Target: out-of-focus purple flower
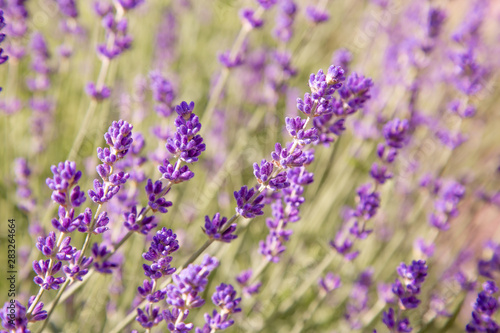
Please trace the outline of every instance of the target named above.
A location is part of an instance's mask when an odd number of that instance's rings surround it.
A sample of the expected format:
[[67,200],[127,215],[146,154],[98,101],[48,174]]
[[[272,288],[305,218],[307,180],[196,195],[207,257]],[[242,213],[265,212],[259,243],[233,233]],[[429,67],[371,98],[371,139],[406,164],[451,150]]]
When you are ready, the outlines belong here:
[[260,203],[265,199],[262,194],[257,195],[251,202],[251,200],[254,196],[256,194],[256,190],[254,188],[248,189],[247,186],[243,186],[239,191],[235,191],[234,194],[237,203],[236,212],[242,216],[246,218],[253,218],[259,215],[263,215],[262,209],[265,205]]
[[494,279],[496,274],[500,274],[500,246],[497,242],[489,241],[486,245],[487,250],[492,251],[491,258],[487,259],[482,259],[478,261],[478,270],[479,274],[490,279]]
[[324,278],[319,278],[318,280],[318,284],[321,290],[326,293],[329,293],[336,289],[338,289],[341,285],[341,281],[340,277],[336,275],[331,272],[326,273],[326,274]]
[[236,222],[226,227],[227,220],[226,216],[221,218],[220,213],[216,213],[211,221],[209,216],[205,216],[205,223],[204,228],[202,228],[203,232],[210,238],[219,241],[228,243],[237,238],[238,237],[234,233],[236,229]]
[[155,110],[160,116],[167,117],[173,112],[174,108],[172,104],[176,96],[173,86],[159,71],[154,71],[150,73],[151,87],[153,98],[157,103],[155,106]]
[[103,17],[112,12],[113,8],[112,4],[108,2],[105,0],[95,0],[93,4],[93,8],[96,14],[102,18]]
[[57,0],[59,7],[60,12],[64,14],[64,15],[68,17],[75,18],[78,16],[78,9],[77,11],[75,0]]
[[242,287],[242,291],[245,295],[250,296],[254,294],[258,293],[261,285],[261,282],[256,282],[255,284],[251,285],[249,284],[252,275],[252,271],[253,270],[250,269],[243,271],[238,275],[237,274],[236,280],[241,287]]
[[427,244],[423,238],[418,238],[414,243],[414,248],[415,248],[426,257],[429,258],[433,256],[435,248],[434,244],[432,243]]
[[126,10],[130,10],[135,8],[142,4],[145,1],[143,0],[118,0],[118,3]]
[[234,68],[242,65],[244,61],[243,56],[239,53],[233,56],[231,56],[230,51],[225,51],[227,52],[221,53],[219,54],[218,59],[221,64],[227,68]]
[[[11,302],[5,302],[3,307],[0,311],[0,315],[1,323],[3,327],[11,332],[30,332],[27,328],[28,324],[28,320],[26,317],[26,309],[21,303],[16,300],[12,300]],[[6,330],[1,332],[7,332]],[[42,304],[43,307],[43,303],[38,303]],[[46,311],[45,314],[46,317]]]
[[434,38],[438,37],[441,31],[444,22],[446,18],[446,12],[443,10],[435,7],[431,7],[428,13],[427,34],[428,38]]
[[88,95],[94,99],[99,102],[109,98],[111,94],[111,89],[108,87],[104,85],[101,89],[98,90],[93,82],[90,82],[86,85],[85,90],[87,94]]
[[274,36],[279,40],[286,43],[290,40],[293,34],[293,25],[295,17],[297,11],[297,7],[294,1],[290,0],[284,0],[280,2],[279,11],[276,17],[276,26],[274,30]]
[[[6,25],[4,17],[4,13],[3,10],[0,10],[0,30],[1,32]],[[4,49],[0,48],[0,65],[4,63],[8,60],[8,56],[7,55],[3,55],[3,50]],[[4,40],[6,35],[4,33],[0,33],[0,45]],[[1,86],[0,89],[1,91]]]
[[327,21],[330,17],[329,13],[325,10],[320,8],[311,6],[307,6],[306,9],[306,17],[311,21],[316,24],[318,24]]
[[349,72],[349,67],[351,63],[352,59],[352,53],[347,49],[343,48],[337,50],[333,53],[331,63],[336,66],[338,66],[342,68],[346,74]]
[[269,9],[277,3],[277,0],[256,0],[260,5],[262,7],[267,10]]
[[383,134],[387,144],[391,147],[396,148],[401,148],[404,144],[405,139],[408,129],[409,125],[406,119],[401,120],[396,118],[385,125],[383,129]]
[[243,22],[244,22],[253,28],[259,28],[263,25],[264,21],[258,17],[255,16],[255,11],[249,8],[245,8],[240,11],[240,16]]

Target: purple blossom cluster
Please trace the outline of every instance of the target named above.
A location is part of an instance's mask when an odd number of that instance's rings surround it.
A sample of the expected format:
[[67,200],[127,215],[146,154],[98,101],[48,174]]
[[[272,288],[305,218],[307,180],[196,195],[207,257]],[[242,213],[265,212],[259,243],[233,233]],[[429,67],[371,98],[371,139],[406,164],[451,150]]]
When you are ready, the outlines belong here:
[[[0,10],[0,30],[1,31],[5,28],[6,24],[5,21],[4,14],[3,10]],[[3,48],[0,47],[0,65],[4,64],[8,59],[8,56],[2,53],[4,52]],[[4,41],[6,36],[5,33],[0,33],[0,44]]]
[[412,330],[409,319],[402,316],[402,312],[408,310],[417,308],[421,302],[417,297],[421,291],[421,286],[427,275],[427,270],[428,268],[425,261],[421,260],[417,261],[413,261],[411,265],[408,266],[402,262],[397,269],[400,279],[396,279],[392,286],[392,292],[396,299],[397,305],[395,306],[402,310],[395,311],[391,306],[388,311],[384,311],[382,318],[383,322],[391,332],[411,332]]
[[229,317],[235,313],[241,312],[241,308],[238,307],[241,300],[241,298],[236,298],[236,291],[233,286],[222,283],[217,287],[212,297],[212,301],[221,311],[213,310],[212,314],[206,313],[204,316],[206,323],[202,328],[196,328],[195,333],[209,333],[218,330],[224,330],[233,325],[235,321]]
[[461,184],[453,180],[448,180],[446,181],[438,178],[434,178],[430,175],[425,175],[420,182],[420,186],[426,188],[434,198],[434,212],[429,215],[429,224],[441,231],[445,231],[449,229],[451,220],[455,218],[459,215],[458,205],[464,197],[465,193],[465,187]]
[[473,305],[472,318],[466,326],[466,332],[470,333],[477,332],[500,332],[500,327],[494,318],[494,314],[498,311],[499,305],[498,297],[497,297],[499,289],[494,281],[489,280],[483,284],[483,291],[479,292],[476,300]]

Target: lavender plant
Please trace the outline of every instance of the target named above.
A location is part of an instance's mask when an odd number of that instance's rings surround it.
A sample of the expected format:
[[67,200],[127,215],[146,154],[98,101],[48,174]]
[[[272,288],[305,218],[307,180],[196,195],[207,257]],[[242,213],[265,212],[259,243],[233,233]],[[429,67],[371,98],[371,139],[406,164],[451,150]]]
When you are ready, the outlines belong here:
[[44,1],[0,0],[0,125],[2,134],[0,204],[5,227],[0,234],[0,266],[8,275],[0,281],[0,332],[213,332],[225,330],[229,332],[498,332],[500,165],[498,148],[497,85],[499,7],[491,0],[443,2],[261,0],[200,2],[188,0]]

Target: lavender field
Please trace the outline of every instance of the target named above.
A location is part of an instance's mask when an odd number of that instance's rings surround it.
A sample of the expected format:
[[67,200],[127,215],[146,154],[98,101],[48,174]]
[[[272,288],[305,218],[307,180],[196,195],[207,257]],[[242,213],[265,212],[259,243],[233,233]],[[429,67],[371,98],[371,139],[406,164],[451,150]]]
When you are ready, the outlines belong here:
[[500,85],[500,2],[489,0],[0,0],[0,307],[1,332],[107,332],[265,332],[280,333],[319,332],[419,332],[500,332]]

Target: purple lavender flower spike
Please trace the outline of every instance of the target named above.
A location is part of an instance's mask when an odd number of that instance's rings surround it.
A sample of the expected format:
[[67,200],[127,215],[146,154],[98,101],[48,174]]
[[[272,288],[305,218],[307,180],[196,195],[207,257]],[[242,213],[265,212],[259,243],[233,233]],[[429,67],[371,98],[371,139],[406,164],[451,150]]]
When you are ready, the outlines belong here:
[[394,148],[402,148],[404,144],[405,136],[408,130],[409,126],[408,122],[405,118],[404,120],[394,119],[386,124],[383,129],[383,134],[386,141],[388,145]]
[[311,6],[307,6],[306,9],[306,17],[311,21],[316,24],[318,24],[326,21],[329,20],[330,16],[326,11],[316,7]]
[[373,85],[372,80],[363,76],[361,76],[354,72],[347,79],[347,80],[340,89],[339,92],[340,95],[343,100],[347,101],[349,107],[355,111],[363,107],[366,101],[371,97],[369,93],[370,89]]
[[252,202],[249,202],[256,192],[255,188],[248,190],[247,186],[243,186],[239,191],[235,191],[234,194],[237,203],[236,212],[242,216],[246,218],[253,218],[259,215],[263,215],[262,209],[265,205],[260,203],[264,200],[263,194],[259,194]]
[[133,141],[131,132],[134,127],[127,122],[123,120],[118,121],[113,121],[112,125],[109,127],[108,131],[104,136],[107,144],[112,148],[112,152],[117,156],[117,161],[124,157],[131,145]]
[[54,275],[60,271],[62,266],[62,262],[58,261],[51,269],[49,274],[47,274],[49,271],[49,264],[50,260],[45,261],[42,260],[38,261],[33,261],[33,269],[37,275],[34,279],[34,282],[45,290],[49,290],[53,289],[55,290],[59,289],[60,285],[65,282],[65,277],[54,277]]
[[[0,30],[1,32],[6,25],[4,17],[4,13],[3,10],[0,10]],[[8,56],[7,55],[3,55],[3,50],[4,49],[0,48],[0,65],[4,63],[8,60]],[[0,33],[0,45],[4,40],[6,35],[4,33]],[[0,86],[0,90],[1,92],[1,88]]]
[[285,120],[286,128],[289,134],[301,145],[305,145],[310,144],[316,142],[319,138],[317,134],[317,128],[314,127],[310,129],[304,129],[304,127],[306,120],[300,117],[292,118],[286,117]]
[[293,32],[293,25],[295,18],[297,10],[297,5],[291,0],[285,0],[280,2],[280,10],[276,17],[276,27],[274,31],[274,35],[279,40],[286,43],[292,38]]
[[262,19],[258,18],[255,17],[255,13],[253,9],[247,8],[245,8],[240,11],[240,16],[241,20],[253,28],[261,28],[264,22]]
[[221,218],[220,213],[216,213],[211,221],[209,216],[205,216],[205,225],[202,229],[205,234],[211,239],[223,242],[228,243],[237,238],[238,237],[234,233],[236,229],[236,222],[226,227],[227,220],[226,216]]
[[151,242],[149,249],[143,255],[144,259],[153,263],[149,265],[144,264],[143,267],[146,276],[152,279],[158,279],[164,276],[170,275],[174,273],[176,269],[170,266],[170,262],[172,261],[172,256],[170,256],[173,252],[177,251],[179,247],[177,236],[171,229],[162,228],[162,229],[158,231]]
[[236,292],[233,286],[229,284],[229,285],[222,283],[217,287],[212,297],[212,302],[217,306],[225,313],[229,314],[241,312],[241,308],[237,307],[241,301],[241,298],[236,298]]
[[483,284],[483,290],[479,293],[475,302],[473,305],[473,309],[470,322],[466,326],[466,332],[500,332],[500,327],[494,319],[495,314],[499,308],[499,303],[498,299],[494,294],[498,293],[498,288],[495,283],[496,282],[490,280]]
[[427,36],[430,38],[435,38],[439,36],[442,29],[443,24],[446,18],[446,13],[445,11],[438,8],[432,7],[430,9],[428,13]]

